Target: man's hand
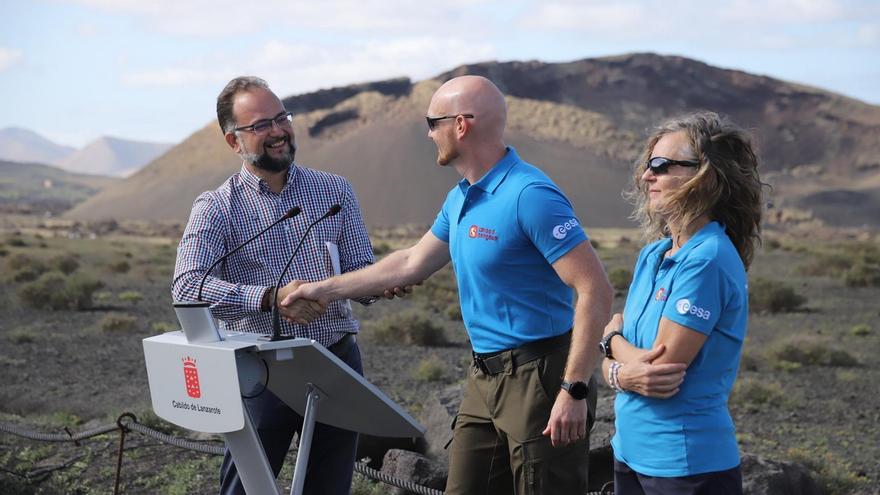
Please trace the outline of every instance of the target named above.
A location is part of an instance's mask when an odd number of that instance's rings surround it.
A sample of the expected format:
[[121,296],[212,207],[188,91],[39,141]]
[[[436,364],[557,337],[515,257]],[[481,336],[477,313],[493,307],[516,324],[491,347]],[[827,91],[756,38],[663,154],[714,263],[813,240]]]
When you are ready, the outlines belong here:
[[547,426],[543,432],[543,436],[550,436],[552,447],[562,447],[586,438],[587,432],[588,407],[586,400],[576,400],[566,391],[560,390],[555,400]]
[[326,309],[327,304],[319,300],[299,295],[299,288],[306,285],[311,285],[301,281],[294,280],[278,290],[278,298],[279,302],[278,309],[280,316],[293,323],[303,325],[307,325],[322,315]]
[[620,385],[624,390],[631,391],[647,397],[666,399],[676,394],[684,380],[686,365],[682,363],[654,364],[651,363],[666,351],[665,345],[661,344],[652,350],[644,352],[637,360],[623,364],[619,369],[618,378]]
[[[401,287],[398,286],[391,288],[385,290],[383,294],[383,298],[390,300],[396,297],[403,298],[412,293],[414,285],[412,285],[412,284]],[[421,285],[421,282],[420,282],[415,285]]]

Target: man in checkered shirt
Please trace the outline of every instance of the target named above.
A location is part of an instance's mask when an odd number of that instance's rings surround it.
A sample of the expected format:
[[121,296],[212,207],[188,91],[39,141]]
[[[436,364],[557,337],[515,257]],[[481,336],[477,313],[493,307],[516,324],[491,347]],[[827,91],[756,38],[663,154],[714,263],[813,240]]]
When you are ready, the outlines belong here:
[[[298,205],[303,213],[280,223],[227,259],[206,280],[202,299],[211,303],[211,310],[227,332],[272,333],[270,313],[274,284],[309,224],[324,214],[334,203],[342,206],[341,212],[318,223],[312,230],[278,291],[279,301],[303,282],[322,280],[336,273],[353,271],[374,263],[373,253],[358,203],[349,181],[341,177],[294,164],[296,147],[291,114],[262,78],[238,77],[229,82],[217,98],[217,117],[227,145],[242,158],[242,169],[213,191],[208,191],[197,197],[178,249],[172,292],[176,301],[196,300],[202,275],[215,260],[239,245]],[[359,328],[348,301],[336,301],[325,306],[305,299],[301,304],[280,308],[282,334],[314,339],[362,374],[361,356],[354,336]],[[349,494],[355,458],[357,434],[317,423],[305,485],[305,494]],[[299,431],[304,420],[268,390],[245,402],[276,476],[280,471],[294,432]],[[221,468],[221,494],[245,494],[244,489],[228,449]],[[367,305],[376,298],[364,298],[358,301]]]

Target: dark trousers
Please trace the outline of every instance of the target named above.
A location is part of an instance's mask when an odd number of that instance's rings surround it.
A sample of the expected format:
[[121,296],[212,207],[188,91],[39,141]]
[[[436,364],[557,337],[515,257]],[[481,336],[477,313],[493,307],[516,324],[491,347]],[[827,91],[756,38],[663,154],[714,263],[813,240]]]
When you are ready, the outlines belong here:
[[[475,365],[471,367],[457,419],[455,423],[450,451],[450,465],[445,495],[526,495],[581,494],[586,492],[589,455],[589,437],[565,447],[552,447],[549,438],[542,435],[561,384],[568,349],[561,350],[518,366],[504,356],[504,370],[494,375],[488,374]],[[595,409],[595,384],[589,407]]]
[[[322,424],[316,422],[312,442],[303,494],[316,495],[349,495],[357,447],[357,433]],[[266,390],[257,397],[244,400],[250,414],[276,478],[281,469],[295,432],[300,432],[303,424],[303,418],[270,392]],[[219,494],[224,495],[244,495],[245,491],[228,448],[221,467],[220,478],[221,484]],[[337,356],[356,371],[363,374],[359,347],[355,344]]]
[[742,476],[740,466],[726,470],[681,477],[657,477],[644,475],[632,470],[627,464],[614,459],[614,494],[620,495],[742,495]]

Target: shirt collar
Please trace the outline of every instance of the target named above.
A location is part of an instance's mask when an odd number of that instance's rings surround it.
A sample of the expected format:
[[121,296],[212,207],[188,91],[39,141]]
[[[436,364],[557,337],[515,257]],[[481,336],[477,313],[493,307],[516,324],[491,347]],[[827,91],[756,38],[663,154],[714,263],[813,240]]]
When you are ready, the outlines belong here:
[[[517,163],[521,161],[516,151],[512,146],[508,146],[505,155],[481,178],[472,186],[479,188],[488,193],[493,194],[498,187],[503,181],[510,169]],[[466,179],[462,178],[459,182],[459,187],[464,193],[471,185]]]
[[689,252],[709,238],[724,234],[725,228],[716,221],[710,221],[692,236],[673,256],[669,257],[671,261],[676,262],[685,257]]
[[[242,163],[240,174],[243,183],[247,186],[258,192],[262,191],[264,189],[268,190],[268,186],[261,178],[254,174]],[[292,185],[295,181],[298,174],[298,166],[291,164],[288,173],[285,188]]]

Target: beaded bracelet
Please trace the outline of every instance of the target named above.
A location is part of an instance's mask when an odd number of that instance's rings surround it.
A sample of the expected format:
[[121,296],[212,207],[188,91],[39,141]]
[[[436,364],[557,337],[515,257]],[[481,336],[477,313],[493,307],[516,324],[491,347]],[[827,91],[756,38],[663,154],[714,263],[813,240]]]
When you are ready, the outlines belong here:
[[623,364],[619,362],[613,361],[609,370],[611,388],[617,393],[626,392],[620,385],[619,378],[619,371]]

